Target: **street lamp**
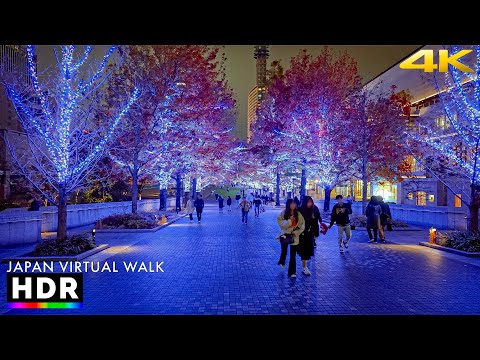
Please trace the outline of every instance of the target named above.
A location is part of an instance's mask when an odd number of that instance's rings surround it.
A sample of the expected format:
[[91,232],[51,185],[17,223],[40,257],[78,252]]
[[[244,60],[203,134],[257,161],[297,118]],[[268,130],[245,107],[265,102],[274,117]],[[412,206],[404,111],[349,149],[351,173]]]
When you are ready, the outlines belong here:
[[92,230],[92,237],[94,245],[95,245],[95,235],[96,231],[94,227]]

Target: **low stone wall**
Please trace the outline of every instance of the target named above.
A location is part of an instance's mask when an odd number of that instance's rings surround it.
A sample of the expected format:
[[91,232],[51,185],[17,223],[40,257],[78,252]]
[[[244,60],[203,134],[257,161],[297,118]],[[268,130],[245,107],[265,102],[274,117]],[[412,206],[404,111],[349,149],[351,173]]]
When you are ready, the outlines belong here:
[[[467,227],[467,214],[462,210],[457,208],[444,206],[432,206],[426,207],[397,204],[389,204],[393,219],[402,221],[412,225],[434,227],[440,229],[450,229],[465,230]],[[354,202],[352,206],[352,210],[354,214],[362,214],[362,202]],[[317,200],[316,203],[319,208],[323,209],[323,200]],[[336,200],[332,199],[330,209],[336,204]]]
[[[88,204],[69,205],[67,208],[67,228],[72,228],[91,224],[102,218],[112,215],[118,214],[131,213],[131,201],[126,201],[124,202],[96,203]],[[42,207],[41,210],[43,219],[42,224],[42,232],[55,232],[58,226],[57,217],[57,207]],[[138,212],[152,212],[159,209],[159,199],[138,200]],[[167,207],[170,209],[175,207],[175,198],[168,198]]]
[[23,245],[37,242],[41,240],[41,235],[42,217],[40,212],[30,212],[22,208],[23,211],[7,212],[0,212],[0,246],[5,247],[16,245]]
[[440,229],[449,229],[466,230],[467,226],[467,222],[466,213],[455,208],[443,206],[422,207],[392,204],[390,207],[393,218],[414,225],[433,227]]
[[[41,232],[55,232],[58,226],[57,217],[57,208],[53,206],[41,207],[39,212],[29,212],[25,208],[15,209],[8,209],[0,213],[0,246],[6,246],[31,243],[34,243],[41,240]],[[116,214],[129,213],[131,210],[131,201],[123,202],[97,203],[88,204],[68,205],[67,210],[67,228],[72,228],[92,224],[98,220],[105,217]],[[138,212],[149,212],[158,210],[159,206],[159,199],[138,200]],[[167,209],[175,209],[175,198],[168,198]]]

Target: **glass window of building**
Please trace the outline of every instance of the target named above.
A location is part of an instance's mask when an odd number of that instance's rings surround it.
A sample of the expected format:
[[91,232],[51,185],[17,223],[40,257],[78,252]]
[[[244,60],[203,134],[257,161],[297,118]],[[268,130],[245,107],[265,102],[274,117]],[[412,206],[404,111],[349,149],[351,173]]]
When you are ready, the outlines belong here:
[[435,119],[436,126],[444,130],[449,128],[450,126],[450,122],[448,117],[444,114],[443,115],[437,116]]
[[460,208],[462,204],[461,203],[461,194],[457,194],[454,199],[454,207],[459,208]]
[[426,192],[422,191],[417,191],[416,196],[416,205],[419,206],[426,206]]

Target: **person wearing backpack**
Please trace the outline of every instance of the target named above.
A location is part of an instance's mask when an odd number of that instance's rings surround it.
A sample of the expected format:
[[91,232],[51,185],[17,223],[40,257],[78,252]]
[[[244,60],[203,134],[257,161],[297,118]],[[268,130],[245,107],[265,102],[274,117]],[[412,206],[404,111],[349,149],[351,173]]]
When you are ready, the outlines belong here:
[[251,207],[251,202],[247,200],[248,199],[244,196],[242,199],[241,203],[240,201],[240,206],[242,210],[242,223],[246,223],[244,224],[247,225],[248,217],[248,213]]
[[239,191],[238,193],[237,191],[237,195],[236,193],[235,198],[237,207],[239,207],[240,203],[241,196]]

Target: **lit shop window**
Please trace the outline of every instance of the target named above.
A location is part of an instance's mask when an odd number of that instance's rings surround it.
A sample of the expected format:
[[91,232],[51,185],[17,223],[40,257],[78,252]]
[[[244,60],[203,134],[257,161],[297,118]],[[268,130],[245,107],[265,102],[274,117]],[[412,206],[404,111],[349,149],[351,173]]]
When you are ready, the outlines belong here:
[[460,208],[462,204],[461,203],[461,194],[457,194],[454,199],[454,207]]
[[421,206],[426,206],[426,192],[422,191],[417,191],[416,196],[416,205]]
[[435,201],[435,197],[434,194],[429,194],[428,196],[428,200],[429,202],[433,202]]
[[437,127],[441,129],[448,129],[450,126],[450,122],[447,116],[445,115],[440,115],[435,118],[435,122]]
[[407,194],[407,199],[409,200],[413,200],[413,192],[412,194],[411,192]]

